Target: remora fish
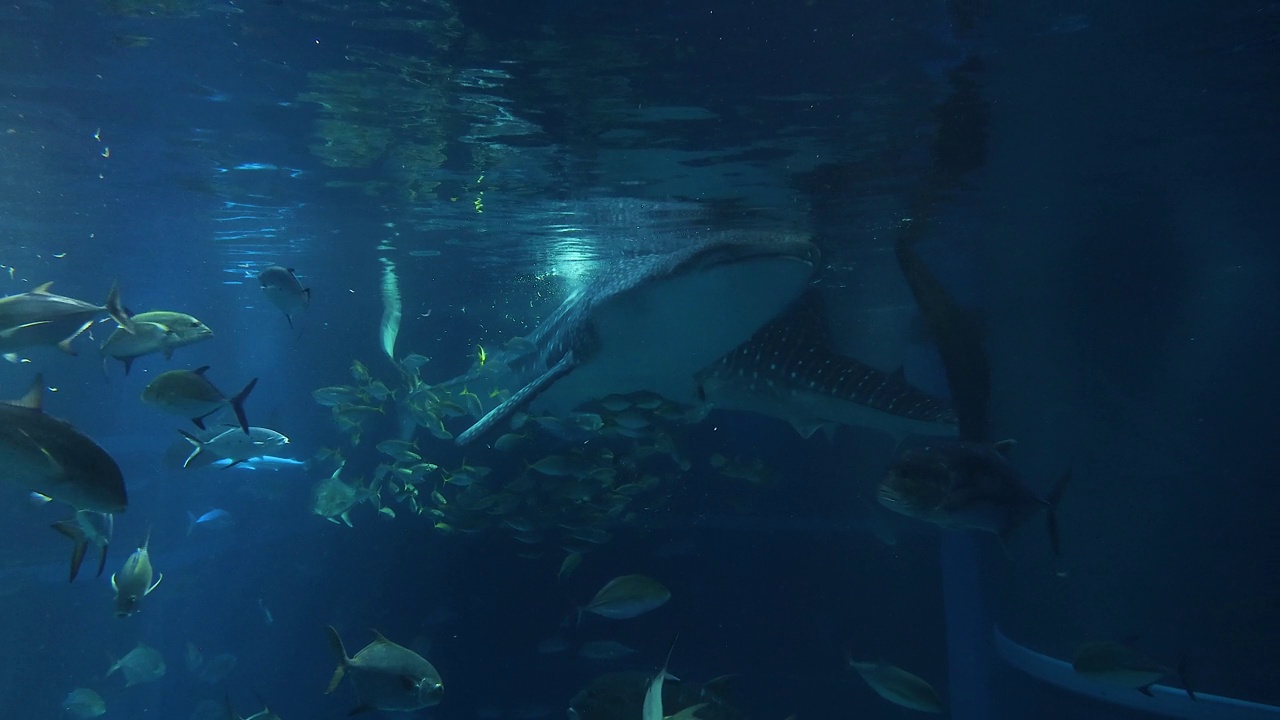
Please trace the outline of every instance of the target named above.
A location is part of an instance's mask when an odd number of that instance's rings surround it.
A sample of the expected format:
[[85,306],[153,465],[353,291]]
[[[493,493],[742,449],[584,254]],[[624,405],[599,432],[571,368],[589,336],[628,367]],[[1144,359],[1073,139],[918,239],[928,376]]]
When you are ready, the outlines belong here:
[[113,514],[82,510],[78,510],[73,518],[54,523],[51,527],[72,539],[74,545],[70,565],[69,582],[74,581],[82,564],[84,556],[90,543],[99,546],[99,563],[96,575],[100,577],[103,571],[107,554],[113,531]]
[[696,397],[695,374],[742,343],[799,295],[810,279],[818,257],[816,246],[801,236],[714,233],[695,238],[677,250],[620,260],[564,301],[516,350],[490,356],[486,364],[447,384],[452,387],[490,376],[496,368],[513,373],[510,384],[520,388],[456,438],[459,444],[468,444],[520,409],[562,416],[591,399],[646,389],[676,402],[693,402]]
[[131,327],[118,327],[104,342],[100,349],[104,365],[109,357],[117,359],[124,363],[125,375],[129,374],[134,360],[139,357],[154,353],[163,353],[166,359],[171,359],[175,349],[213,338],[213,331],[196,317],[182,313],[167,311],[151,311],[131,316]]
[[49,292],[52,282],[41,285],[29,292],[0,298],[0,353],[8,353],[31,346],[51,345],[71,354],[70,342],[91,326],[98,316],[105,312],[109,314],[123,327],[131,327],[130,320],[121,303],[118,288],[114,283],[109,293],[105,305],[100,306]]
[[30,389],[22,399],[0,404],[0,475],[24,488],[69,504],[77,509],[108,513],[124,512],[127,504],[124,480],[118,465],[102,448],[69,424],[43,413],[41,403],[44,384],[42,375],[37,375]]
[[387,639],[375,631],[375,640],[352,657],[348,656],[336,630],[330,625],[327,631],[334,651],[339,657],[339,663],[325,693],[332,693],[345,676],[349,676],[356,688],[361,705],[349,714],[353,714],[370,709],[412,711],[437,705],[443,697],[443,685],[439,673],[432,664],[420,655]]
[[227,397],[204,376],[210,366],[203,366],[193,370],[171,370],[159,375],[148,384],[141,395],[142,400],[166,412],[190,418],[199,429],[205,429],[204,419],[225,406],[231,407],[244,433],[249,434],[249,425],[244,412],[243,403],[255,386],[258,378],[254,378],[235,396]]
[[154,591],[163,579],[163,573],[152,582],[153,570],[149,555],[149,533],[146,542],[128,557],[121,571],[112,575],[111,582],[116,594],[116,617],[127,617],[137,612],[142,598]]
[[311,288],[304,288],[298,279],[293,268],[274,265],[266,268],[259,273],[258,278],[264,294],[270,302],[283,312],[291,328],[293,327],[292,316],[301,312],[309,306],[311,295]]
[[872,428],[888,432],[898,440],[910,434],[955,435],[956,417],[949,404],[909,384],[901,371],[886,373],[833,350],[817,289],[810,289],[790,306],[787,311],[760,329],[747,341],[697,375],[700,398],[719,408],[755,412],[787,420],[806,438],[816,430],[831,423]]
[[1003,453],[1009,443],[988,444],[959,441],[951,441],[935,445],[907,450],[896,460],[877,490],[879,503],[895,512],[948,528],[980,530],[996,534],[1004,540],[1036,513],[1045,511],[1052,550],[1056,556],[1061,553],[1056,517],[1056,510],[1070,478],[1070,473],[1064,474],[1044,500],[1032,492]]

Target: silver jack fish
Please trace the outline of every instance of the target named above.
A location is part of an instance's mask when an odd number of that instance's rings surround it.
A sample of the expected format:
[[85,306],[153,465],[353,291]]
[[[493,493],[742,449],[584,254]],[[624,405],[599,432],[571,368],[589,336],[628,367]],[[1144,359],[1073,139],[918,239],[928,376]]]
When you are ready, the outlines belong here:
[[280,266],[269,266],[260,272],[258,277],[262,290],[269,301],[284,313],[291,328],[293,327],[292,317],[308,307],[311,295],[311,290],[302,286],[293,269]]
[[0,298],[0,353],[9,353],[28,347],[50,345],[70,354],[75,354],[69,343],[90,327],[102,313],[109,313],[122,327],[132,327],[128,315],[122,306],[118,289],[114,283],[109,293],[105,305],[101,306],[49,292],[52,282],[41,285],[29,292]]
[[74,581],[81,566],[88,547],[91,543],[99,547],[99,562],[96,576],[101,576],[104,568],[107,554],[113,531],[113,514],[82,510],[78,510],[73,518],[54,523],[51,527],[70,538],[74,543],[70,566],[69,581]]
[[203,366],[193,370],[174,370],[163,373],[150,382],[142,392],[142,400],[166,412],[190,418],[197,427],[205,430],[204,419],[226,406],[230,406],[245,434],[250,434],[249,425],[244,412],[243,403],[255,386],[258,378],[252,379],[239,393],[230,397],[225,395],[204,376],[210,366]]

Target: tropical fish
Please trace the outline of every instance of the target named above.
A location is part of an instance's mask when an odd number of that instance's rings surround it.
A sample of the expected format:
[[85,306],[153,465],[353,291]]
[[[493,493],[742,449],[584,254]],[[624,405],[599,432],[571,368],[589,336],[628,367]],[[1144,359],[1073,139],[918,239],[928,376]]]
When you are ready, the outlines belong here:
[[35,346],[54,346],[67,353],[75,354],[70,345],[73,340],[90,327],[102,313],[109,313],[121,326],[130,327],[130,320],[120,301],[118,287],[113,284],[104,307],[49,292],[52,282],[41,285],[29,292],[0,298],[0,353],[12,353],[17,350]]
[[888,374],[833,350],[818,289],[810,289],[792,304],[787,311],[755,333],[750,339],[698,374],[700,398],[718,408],[754,412],[787,420],[805,438],[820,428],[843,424],[888,432],[899,441],[910,434],[956,435],[956,416],[949,404],[909,384],[901,369]]
[[598,640],[583,643],[578,650],[580,656],[589,659],[603,661],[614,660],[629,656],[635,653],[635,649],[616,641],[608,640]]
[[233,410],[241,428],[247,434],[251,431],[242,405],[256,384],[257,378],[252,379],[236,396],[227,397],[204,376],[210,366],[203,366],[193,370],[171,370],[159,375],[148,384],[141,395],[143,401],[169,413],[190,418],[199,429],[205,429],[204,419],[221,409],[228,406]]
[[187,534],[189,536],[193,533],[197,526],[210,529],[221,529],[229,527],[233,524],[232,516],[225,510],[219,508],[215,508],[208,511],[197,517],[194,513],[188,512],[189,524]]
[[136,358],[153,353],[162,353],[166,359],[171,359],[175,349],[213,338],[213,331],[196,317],[182,313],[166,311],[151,311],[131,316],[131,327],[119,327],[105,340],[100,349],[104,364],[108,358],[118,359],[124,364],[125,374],[129,374],[133,362]]
[[[535,413],[564,416],[587,400],[646,389],[675,401],[692,402],[696,397],[695,374],[742,343],[798,296],[811,277],[818,256],[814,244],[800,237],[712,234],[692,239],[675,250],[618,260],[584,287],[574,293],[526,339],[537,352],[490,354],[485,364],[446,384],[517,387],[521,388],[456,438],[459,444],[467,444],[526,406]],[[494,383],[495,373],[510,375]]]
[[1156,663],[1128,645],[1112,641],[1089,642],[1079,647],[1072,662],[1073,669],[1079,674],[1099,682],[1135,689],[1148,696],[1152,695],[1151,687],[1168,677],[1177,676],[1190,700],[1197,700],[1194,692],[1186,680],[1184,667],[1172,668]]
[[108,677],[119,669],[126,679],[126,688],[137,684],[156,681],[163,677],[167,669],[163,657],[159,651],[140,642],[136,647],[123,657],[112,664],[107,673]]
[[582,610],[611,619],[629,619],[648,612],[665,604],[671,597],[670,591],[660,582],[646,575],[634,574],[617,577],[607,583]]
[[102,575],[113,530],[113,514],[84,510],[78,510],[73,518],[54,523],[51,527],[72,539],[74,546],[70,565],[69,582],[75,580],[89,544],[93,544],[99,547],[99,563],[96,576]]
[[371,709],[398,711],[412,711],[437,705],[443,697],[443,686],[441,678],[435,667],[420,655],[387,639],[375,631],[375,639],[353,657],[349,657],[336,630],[331,625],[328,629],[330,641],[335,653],[339,656],[339,663],[326,690],[326,694],[333,692],[345,676],[349,676],[355,686],[361,704],[351,714]]
[[958,441],[944,443],[908,450],[895,461],[877,491],[879,503],[895,512],[947,528],[980,530],[996,534],[1005,540],[1037,512],[1045,511],[1051,546],[1055,555],[1061,554],[1056,518],[1056,511],[1070,478],[1069,472],[1061,478],[1044,500],[1028,488],[1005,454],[1010,442],[992,444]]
[[121,571],[112,575],[111,582],[116,595],[115,601],[117,617],[127,617],[137,612],[142,598],[154,591],[163,579],[163,574],[153,580],[153,569],[149,554],[149,533],[147,540],[127,559]]
[[941,713],[945,711],[945,705],[932,686],[917,676],[895,666],[882,662],[857,662],[850,659],[848,663],[878,695],[891,702],[906,708],[931,713]]
[[103,715],[106,711],[105,702],[101,696],[93,690],[85,688],[77,688],[70,692],[63,702],[63,709],[72,720],[89,720]]
[[68,423],[45,414],[41,408],[44,384],[42,375],[37,375],[27,394],[19,400],[0,403],[0,476],[26,489],[68,504],[77,509],[106,513],[122,513],[128,504],[123,476],[116,462],[99,446]]
[[258,278],[262,289],[269,301],[284,313],[291,328],[293,327],[292,317],[308,307],[311,297],[311,290],[302,286],[293,268],[272,265],[259,272]]
[[245,433],[238,427],[225,427],[206,439],[202,439],[180,430],[181,435],[194,447],[182,467],[188,467],[197,456],[206,452],[220,459],[228,459],[233,461],[223,467],[229,467],[256,458],[262,458],[272,451],[282,447],[289,443],[289,438],[272,429],[252,426]]

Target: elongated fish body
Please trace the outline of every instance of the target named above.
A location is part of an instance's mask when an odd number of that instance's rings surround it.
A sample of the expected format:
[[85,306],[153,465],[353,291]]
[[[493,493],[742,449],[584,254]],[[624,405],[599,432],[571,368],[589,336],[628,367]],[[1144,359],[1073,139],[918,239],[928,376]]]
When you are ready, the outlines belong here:
[[694,375],[743,342],[799,295],[811,279],[818,257],[817,248],[803,236],[712,233],[690,237],[678,249],[616,261],[569,298],[520,344],[520,349],[493,355],[468,374],[444,384],[457,389],[474,380],[515,388],[513,394],[456,438],[459,444],[469,443],[524,407],[537,414],[566,415],[587,400],[644,390],[676,402],[695,403],[698,394]]
[[441,678],[435,667],[420,655],[387,639],[375,631],[375,640],[352,657],[348,657],[337,631],[331,627],[327,627],[331,644],[339,659],[339,665],[330,681],[326,694],[333,692],[344,677],[349,677],[355,686],[361,703],[351,714],[369,709],[396,711],[413,711],[437,705],[443,698],[443,686]]
[[0,298],[0,352],[7,353],[24,348],[41,345],[54,345],[67,352],[71,352],[70,342],[91,325],[93,321],[103,313],[108,313],[122,325],[129,327],[129,318],[122,305],[117,286],[112,286],[105,305],[101,306],[48,292],[52,283],[46,283],[29,292]]
[[255,386],[258,378],[253,379],[235,396],[227,397],[204,376],[210,366],[203,366],[194,370],[170,370],[156,377],[144,389],[141,397],[143,401],[168,413],[190,418],[197,427],[204,429],[204,418],[227,406],[231,407],[244,433],[249,434],[249,425],[244,412],[243,403]]
[[171,358],[175,349],[213,338],[213,331],[196,317],[182,313],[167,311],[151,311],[131,316],[132,328],[119,327],[105,340],[101,348],[102,358],[115,358],[123,363],[127,375],[135,358],[154,353],[163,353],[166,359]]
[[751,338],[697,375],[701,399],[719,408],[764,414],[787,420],[806,438],[818,428],[834,424],[865,427],[890,433],[898,440],[913,434],[955,436],[957,419],[949,404],[909,384],[902,372],[887,373],[832,350],[817,290],[809,290],[778,317],[757,331]]
[[906,451],[895,462],[878,489],[878,501],[890,510],[944,527],[987,531],[1006,538],[1036,513],[1046,510],[1051,542],[1056,554],[1058,547],[1055,511],[1069,476],[1064,476],[1045,500],[1028,488],[1006,456],[1001,451],[1003,445],[957,441],[952,441]]
[[32,387],[22,399],[0,404],[0,478],[80,509],[106,513],[123,512],[128,504],[123,476],[118,466],[108,453],[68,423],[45,414],[40,407],[44,385],[42,375],[37,375]]
[[304,288],[298,279],[293,268],[287,268],[280,266],[270,266],[259,273],[260,286],[268,300],[285,314],[287,320],[292,328],[292,317],[309,307],[311,292],[310,288]]
[[127,617],[137,612],[142,598],[154,591],[163,579],[163,573],[153,579],[154,573],[149,554],[149,535],[147,541],[127,558],[123,568],[112,576],[111,581],[116,594],[115,600],[117,617]]
[[178,430],[194,448],[183,464],[184,468],[189,466],[200,455],[207,452],[220,459],[228,459],[232,461],[227,467],[255,458],[261,457],[289,443],[289,438],[278,432],[270,429],[250,426],[247,434],[238,427],[223,428],[207,439],[198,438],[184,431]]
[[858,662],[850,660],[849,664],[878,695],[891,702],[906,708],[929,713],[941,713],[945,711],[945,705],[932,686],[914,674],[883,662]]

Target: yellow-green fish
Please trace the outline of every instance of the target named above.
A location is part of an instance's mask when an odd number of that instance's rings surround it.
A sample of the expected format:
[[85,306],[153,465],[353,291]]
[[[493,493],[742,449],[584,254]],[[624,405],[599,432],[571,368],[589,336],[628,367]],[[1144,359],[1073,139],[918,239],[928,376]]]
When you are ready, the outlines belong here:
[[906,708],[929,713],[941,713],[945,711],[945,705],[932,686],[921,678],[897,667],[883,662],[858,662],[851,659],[847,662],[878,695],[891,702]]
[[130,328],[120,326],[105,340],[100,349],[104,364],[109,357],[121,360],[128,375],[135,358],[154,353],[162,353],[166,359],[170,359],[175,349],[213,338],[213,331],[197,318],[184,313],[165,311],[151,311],[131,316]]
[[671,591],[660,582],[646,575],[633,574],[618,577],[607,583],[582,610],[611,619],[629,619],[648,612],[666,603],[671,597]]

